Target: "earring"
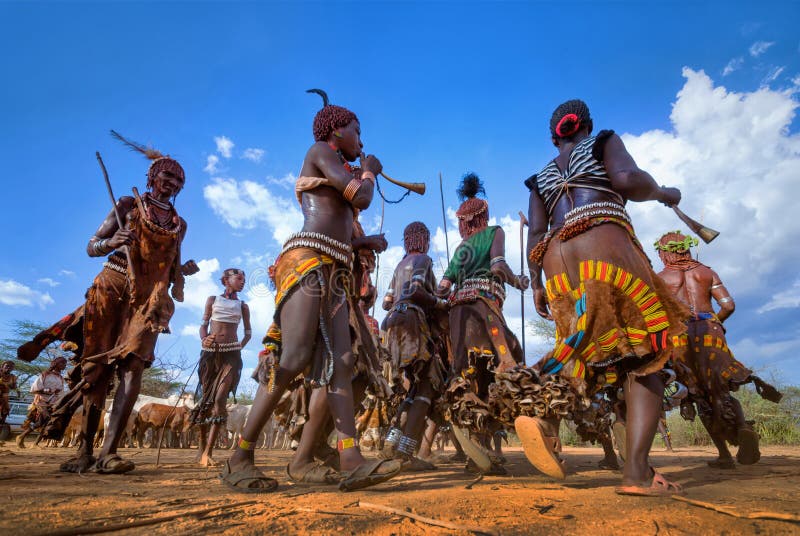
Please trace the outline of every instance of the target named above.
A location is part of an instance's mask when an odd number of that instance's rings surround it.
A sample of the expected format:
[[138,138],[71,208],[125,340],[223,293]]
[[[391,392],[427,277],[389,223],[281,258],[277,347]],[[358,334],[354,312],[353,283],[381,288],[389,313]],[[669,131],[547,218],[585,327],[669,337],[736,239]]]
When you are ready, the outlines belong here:
[[340,138],[342,138],[342,134],[340,132],[336,131],[333,132],[333,133],[335,137]]

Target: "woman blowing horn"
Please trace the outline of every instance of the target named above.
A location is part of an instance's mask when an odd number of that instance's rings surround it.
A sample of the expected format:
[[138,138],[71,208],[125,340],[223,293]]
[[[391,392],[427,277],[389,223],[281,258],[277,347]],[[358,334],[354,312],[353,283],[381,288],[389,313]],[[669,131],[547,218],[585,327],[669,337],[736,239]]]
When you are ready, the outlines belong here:
[[[559,155],[524,183],[530,189],[528,258],[536,310],[541,317],[555,320],[558,335],[554,348],[543,361],[542,373],[558,374],[583,380],[588,397],[607,385],[623,385],[627,409],[626,457],[622,485],[615,490],[620,494],[659,495],[678,493],[680,488],[649,467],[648,457],[659,420],[664,383],[659,372],[672,354],[672,338],[685,330],[686,309],[671,297],[668,289],[653,271],[637,239],[625,208],[626,201],[657,201],[673,206],[681,200],[680,190],[658,186],[648,173],[639,169],[618,135],[608,129],[592,137],[593,123],[586,103],[576,99],[561,104],[553,113],[550,123],[551,137]],[[542,455],[532,447],[541,444],[558,431],[548,431],[537,418],[519,417],[516,428],[533,464]],[[540,278],[543,269],[547,279]]]

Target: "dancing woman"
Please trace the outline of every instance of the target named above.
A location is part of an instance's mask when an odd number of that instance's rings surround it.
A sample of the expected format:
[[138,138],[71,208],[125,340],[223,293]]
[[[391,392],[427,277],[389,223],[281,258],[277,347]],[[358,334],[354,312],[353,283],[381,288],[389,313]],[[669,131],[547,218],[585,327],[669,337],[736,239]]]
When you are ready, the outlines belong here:
[[[658,201],[670,206],[678,204],[682,196],[676,188],[659,187],[648,173],[639,169],[618,135],[607,129],[592,137],[593,123],[586,103],[571,99],[555,109],[550,122],[551,137],[559,155],[524,183],[530,189],[528,257],[536,311],[542,317],[555,320],[558,340],[542,366],[542,374],[557,374],[583,380],[588,397],[608,385],[624,386],[627,414],[626,457],[620,494],[659,495],[677,493],[680,488],[649,467],[648,456],[660,415],[664,384],[660,371],[673,352],[673,337],[684,333],[686,312],[654,272],[637,239],[624,205],[629,201]],[[518,417],[516,427],[531,462],[536,464],[533,446],[547,443],[555,434],[534,417]]]
[[[220,280],[226,289],[221,296],[208,296],[202,323],[199,330],[202,346],[199,367],[199,401],[192,413],[192,423],[199,425],[200,435],[198,461],[201,466],[214,466],[218,465],[211,457],[220,429],[224,429],[227,418],[226,402],[229,394],[235,394],[240,378],[242,366],[241,350],[251,338],[250,314],[248,305],[237,297],[245,285],[245,271],[235,268],[229,268],[224,271]],[[241,320],[244,326],[244,337],[240,343],[238,339],[238,327]]]

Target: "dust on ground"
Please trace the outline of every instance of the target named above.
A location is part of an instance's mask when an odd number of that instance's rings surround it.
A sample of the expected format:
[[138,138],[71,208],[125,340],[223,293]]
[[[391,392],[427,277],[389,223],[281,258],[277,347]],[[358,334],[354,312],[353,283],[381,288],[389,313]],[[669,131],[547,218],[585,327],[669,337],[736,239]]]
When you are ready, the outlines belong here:
[[[375,534],[379,535],[466,534],[470,531],[441,528],[394,514],[365,508],[359,501],[381,505],[498,534],[634,534],[651,535],[712,534],[800,534],[799,524],[781,521],[740,519],[667,498],[644,498],[615,495],[614,486],[619,484],[621,473],[596,468],[602,452],[597,448],[565,448],[568,478],[559,483],[535,471],[518,448],[507,449],[509,476],[487,476],[467,489],[476,476],[464,472],[463,464],[443,463],[437,471],[405,474],[369,490],[341,493],[333,486],[289,485],[284,470],[292,452],[259,450],[256,455],[258,465],[281,483],[276,493],[261,495],[236,493],[221,485],[216,471],[192,466],[196,450],[163,450],[158,468],[155,449],[121,449],[120,454],[137,462],[136,470],[126,475],[70,474],[57,472],[59,463],[72,454],[72,450],[30,448],[21,450],[7,443],[0,448],[0,534],[104,533],[113,528],[115,534],[313,534]],[[654,450],[651,462],[670,478],[683,484],[689,498],[731,508],[740,513],[767,511],[788,514],[800,513],[800,447],[764,447],[760,463],[731,470],[714,470],[705,463],[714,456],[710,448],[680,448],[673,452]],[[124,525],[171,516],[175,518],[140,527],[117,529]],[[225,460],[227,453],[220,452],[217,458]]]

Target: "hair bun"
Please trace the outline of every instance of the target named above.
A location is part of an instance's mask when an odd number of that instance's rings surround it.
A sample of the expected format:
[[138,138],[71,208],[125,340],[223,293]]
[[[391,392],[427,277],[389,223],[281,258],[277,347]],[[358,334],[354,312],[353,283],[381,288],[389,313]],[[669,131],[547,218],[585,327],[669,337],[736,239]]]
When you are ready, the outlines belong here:
[[573,135],[580,129],[580,120],[578,116],[572,112],[563,116],[559,121],[556,127],[556,134],[560,137],[565,138]]

